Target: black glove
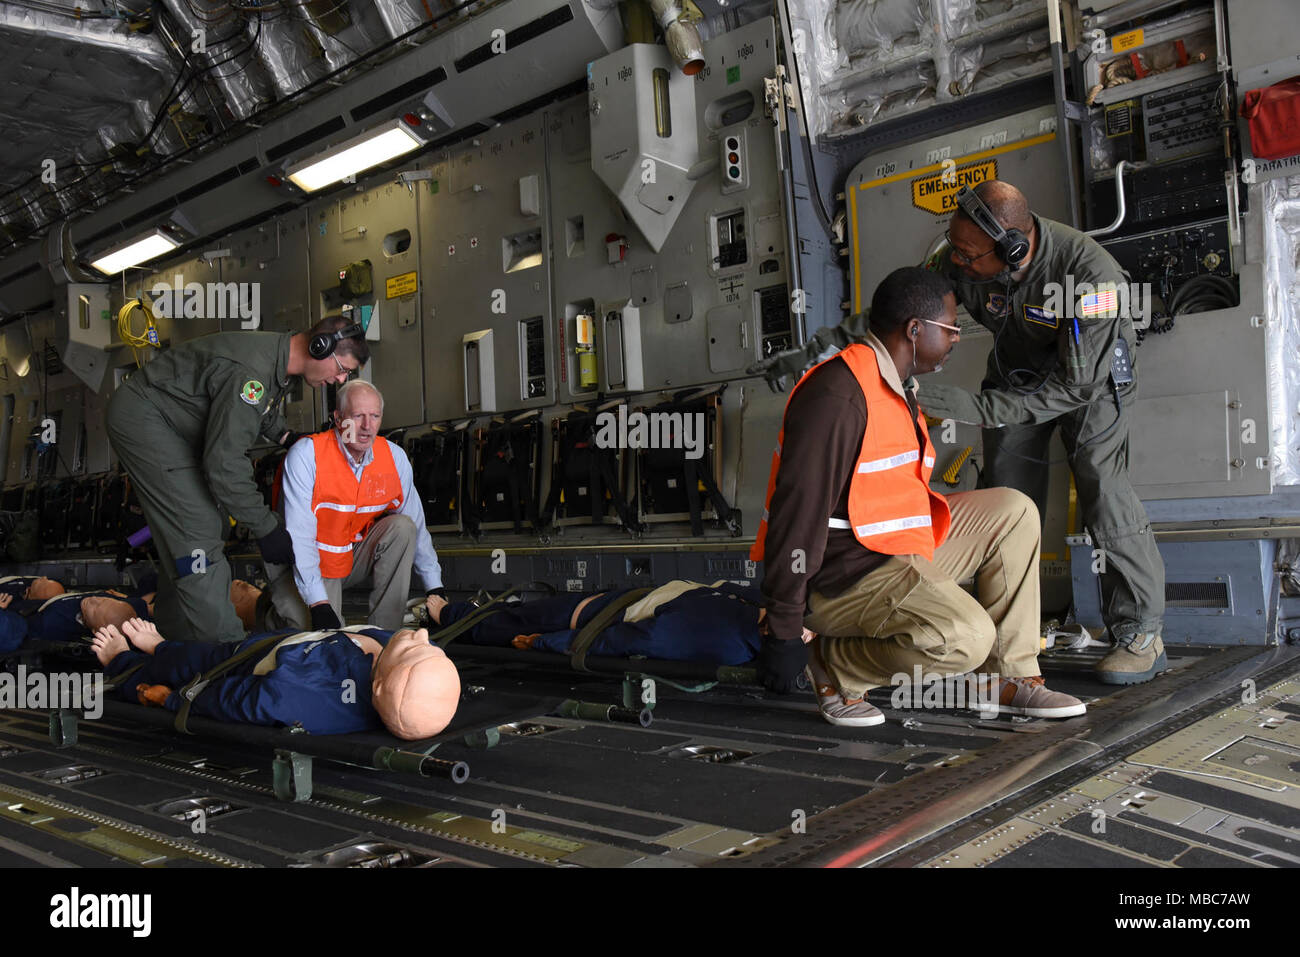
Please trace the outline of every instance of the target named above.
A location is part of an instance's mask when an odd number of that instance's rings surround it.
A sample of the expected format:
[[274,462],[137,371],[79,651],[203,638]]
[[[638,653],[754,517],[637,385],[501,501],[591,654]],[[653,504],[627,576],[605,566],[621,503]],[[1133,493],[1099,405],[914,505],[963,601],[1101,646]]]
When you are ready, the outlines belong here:
[[273,531],[258,539],[259,548],[265,561],[272,564],[285,565],[292,565],[294,561],[294,556],[292,539],[287,530],[283,525],[278,524]]
[[787,378],[793,382],[797,382],[806,368],[811,365],[803,348],[797,348],[777,353],[752,364],[746,370],[747,375],[763,375],[772,391],[778,393],[785,391]]
[[781,639],[766,635],[762,639],[757,661],[757,671],[759,679],[766,688],[777,693],[788,694],[797,690],[796,682],[808,663],[807,645],[799,638]]
[[426,597],[436,595],[446,601],[447,597],[445,586],[440,586],[436,588],[430,589],[426,592]]
[[282,438],[280,443],[283,448],[288,449],[292,447],[298,440],[305,437],[306,433],[297,432],[289,429]]
[[342,628],[342,624],[330,603],[326,602],[316,605],[312,605],[309,610],[312,630],[317,631]]

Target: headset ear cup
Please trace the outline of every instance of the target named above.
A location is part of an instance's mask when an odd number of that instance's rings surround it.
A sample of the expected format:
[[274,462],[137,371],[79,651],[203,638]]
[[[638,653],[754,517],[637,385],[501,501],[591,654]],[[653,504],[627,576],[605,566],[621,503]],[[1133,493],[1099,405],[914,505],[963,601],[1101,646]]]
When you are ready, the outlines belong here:
[[1021,231],[1017,229],[1006,230],[1005,238],[999,243],[999,252],[1004,261],[1009,266],[1014,268],[1022,264],[1029,254],[1030,244],[1028,237]]
[[329,357],[335,352],[338,342],[345,338],[363,338],[365,333],[361,325],[353,323],[331,333],[321,333],[310,336],[308,344],[309,354],[313,359],[322,360]]

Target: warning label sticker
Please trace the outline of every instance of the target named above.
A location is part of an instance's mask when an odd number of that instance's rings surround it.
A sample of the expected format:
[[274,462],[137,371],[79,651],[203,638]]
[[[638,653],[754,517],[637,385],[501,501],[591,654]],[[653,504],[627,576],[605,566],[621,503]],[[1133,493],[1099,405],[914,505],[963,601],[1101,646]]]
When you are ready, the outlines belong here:
[[961,187],[966,186],[973,188],[980,183],[997,178],[997,160],[991,159],[959,167],[949,165],[947,169],[912,180],[911,186],[913,206],[939,216],[949,215],[956,210],[956,195]]
[[391,299],[407,295],[416,291],[418,287],[418,275],[416,271],[406,273],[391,277],[386,280],[386,298]]

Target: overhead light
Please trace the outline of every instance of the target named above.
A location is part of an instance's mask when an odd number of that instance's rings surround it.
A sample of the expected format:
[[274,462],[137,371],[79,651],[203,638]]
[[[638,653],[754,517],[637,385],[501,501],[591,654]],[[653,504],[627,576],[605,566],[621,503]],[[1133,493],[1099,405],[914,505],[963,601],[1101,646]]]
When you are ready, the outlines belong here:
[[128,268],[150,260],[178,248],[179,244],[158,227],[148,233],[108,250],[90,263],[92,267],[107,275],[114,275]]
[[286,171],[287,177],[305,192],[312,192],[405,154],[424,145],[424,140],[400,119],[396,119],[352,139],[335,146],[318,155],[290,166]]
[[13,370],[16,376],[24,377],[29,373],[31,362],[31,343],[25,328],[20,323],[16,322],[6,326],[0,339],[3,343],[7,366]]

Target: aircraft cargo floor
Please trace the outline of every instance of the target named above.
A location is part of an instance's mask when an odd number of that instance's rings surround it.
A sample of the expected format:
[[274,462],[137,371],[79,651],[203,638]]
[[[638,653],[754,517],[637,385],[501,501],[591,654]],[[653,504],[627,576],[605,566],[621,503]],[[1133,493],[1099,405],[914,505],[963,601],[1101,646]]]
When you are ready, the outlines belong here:
[[[895,711],[885,690],[871,697],[888,716],[885,725],[867,729],[836,728],[821,720],[808,693],[781,698],[752,688],[724,687],[692,695],[660,684],[650,728],[544,713],[510,719],[495,732],[442,744],[432,756],[470,766],[467,783],[313,761],[309,800],[278,801],[272,783],[272,754],[266,745],[191,737],[131,720],[132,706],[110,709],[98,720],[81,720],[75,745],[56,749],[43,711],[0,712],[0,866],[547,866],[859,866],[1300,867],[1300,648],[1212,650],[1170,649],[1172,670],[1151,683],[1117,690],[1092,682],[1084,654],[1044,655],[1050,685],[1089,699],[1088,715],[1063,721],[979,718],[972,711]],[[617,703],[620,680],[499,662],[461,664],[463,684],[524,700]]]

